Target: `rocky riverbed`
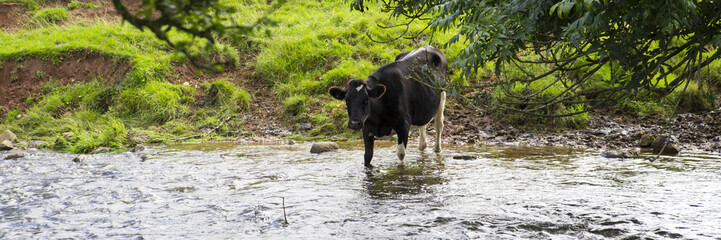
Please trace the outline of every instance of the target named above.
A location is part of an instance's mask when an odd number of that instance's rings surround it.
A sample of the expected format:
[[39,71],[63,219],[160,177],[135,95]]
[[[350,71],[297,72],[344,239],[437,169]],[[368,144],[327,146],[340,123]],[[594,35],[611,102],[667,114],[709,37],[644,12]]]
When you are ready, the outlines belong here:
[[595,112],[589,116],[589,126],[584,129],[560,132],[550,131],[534,131],[522,130],[488,117],[479,117],[475,119],[471,117],[452,117],[443,141],[456,144],[520,145],[533,146],[561,146],[604,149],[626,149],[639,147],[641,139],[645,135],[657,138],[667,134],[671,135],[671,141],[682,151],[701,151],[721,152],[721,111],[705,113],[689,113],[679,114],[669,119],[654,117],[635,117],[616,115],[600,112]]

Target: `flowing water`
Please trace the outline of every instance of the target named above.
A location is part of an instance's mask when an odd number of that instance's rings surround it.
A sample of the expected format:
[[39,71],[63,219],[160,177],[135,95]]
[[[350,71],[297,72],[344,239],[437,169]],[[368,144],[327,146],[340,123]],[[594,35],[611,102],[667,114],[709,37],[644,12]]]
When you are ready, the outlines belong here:
[[[369,170],[362,166],[362,142],[343,143],[339,151],[320,154],[309,154],[310,145],[253,145],[229,143],[176,145],[152,147],[144,160],[134,153],[82,155],[76,163],[74,155],[34,150],[26,158],[0,161],[0,239],[56,239],[67,238],[90,239],[468,239],[590,239],[616,238],[637,239],[721,239],[721,155],[708,153],[691,153],[655,161],[640,159],[617,160],[599,157],[599,152],[575,149],[508,147],[477,147],[447,146],[441,155],[409,148],[404,164],[396,160],[394,144],[377,145],[373,169]],[[453,159],[457,155],[477,156],[471,160]],[[0,159],[4,159],[8,152],[0,152]]]

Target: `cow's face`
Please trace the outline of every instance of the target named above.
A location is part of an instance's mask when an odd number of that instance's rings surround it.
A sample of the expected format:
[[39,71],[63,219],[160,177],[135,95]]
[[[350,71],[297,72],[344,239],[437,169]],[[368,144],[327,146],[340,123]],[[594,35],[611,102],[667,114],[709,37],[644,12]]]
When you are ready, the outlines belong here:
[[348,87],[345,89],[334,87],[330,88],[329,93],[335,98],[341,100],[345,100],[349,117],[348,127],[354,130],[358,130],[362,128],[363,124],[370,114],[370,100],[379,98],[383,96],[386,90],[385,86],[381,84],[377,84],[372,88],[368,88],[365,82],[361,80],[353,80],[348,83]]

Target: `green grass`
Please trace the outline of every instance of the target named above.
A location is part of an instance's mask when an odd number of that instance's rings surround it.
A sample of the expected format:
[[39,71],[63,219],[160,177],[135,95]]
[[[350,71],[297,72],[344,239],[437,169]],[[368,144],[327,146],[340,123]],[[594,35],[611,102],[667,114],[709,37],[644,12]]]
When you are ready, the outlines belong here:
[[[175,85],[165,82],[174,62],[183,62],[185,57],[174,52],[150,33],[140,31],[126,24],[113,23],[98,19],[90,22],[85,21],[69,22],[62,26],[50,24],[13,32],[0,32],[0,60],[19,61],[31,57],[38,57],[52,64],[70,60],[74,53],[99,53],[112,61],[126,60],[133,66],[120,84],[115,86],[101,79],[96,81],[68,86],[57,86],[51,81],[44,86],[41,94],[27,99],[33,106],[23,112],[12,110],[8,112],[0,128],[11,129],[27,139],[34,138],[58,143],[55,150],[86,153],[98,147],[124,148],[123,144],[132,144],[124,139],[130,129],[141,130],[157,127],[148,134],[170,137],[187,134],[200,128],[203,119],[195,117],[195,89],[181,85]],[[219,90],[217,98],[222,101],[225,112],[247,110],[250,96],[247,92],[227,86],[221,80],[214,89]],[[62,132],[76,132],[76,139],[58,139]],[[169,122],[179,122],[186,127],[163,127]],[[204,116],[215,117],[220,114],[212,111],[203,111]],[[36,12],[38,16],[57,10],[41,10]],[[182,39],[186,36],[171,33],[172,39]],[[45,72],[36,72],[37,77],[46,76]]]
[[55,7],[53,8],[46,8],[34,11],[30,13],[32,21],[39,24],[50,24],[55,23],[69,19],[68,13],[66,9],[62,7]]
[[135,88],[128,88],[120,93],[118,97],[118,113],[124,118],[130,121],[135,121],[139,123],[162,124],[170,120],[190,115],[187,97],[194,95],[194,89],[183,85],[175,85],[165,82],[151,81],[141,87]]

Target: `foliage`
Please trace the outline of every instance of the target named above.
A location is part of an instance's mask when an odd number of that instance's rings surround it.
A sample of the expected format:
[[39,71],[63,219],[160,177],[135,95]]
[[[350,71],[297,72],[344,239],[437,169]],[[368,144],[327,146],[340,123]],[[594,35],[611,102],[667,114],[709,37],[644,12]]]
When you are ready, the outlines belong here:
[[[501,104],[502,109],[513,110],[531,114],[542,108],[559,103],[571,103],[583,100],[591,105],[578,112],[583,112],[612,100],[624,97],[642,89],[664,96],[694,76],[695,72],[721,57],[721,52],[715,51],[721,44],[721,21],[718,21],[721,10],[721,2],[688,0],[672,1],[643,0],[639,1],[571,0],[488,0],[484,1],[466,0],[443,1],[433,0],[384,0],[383,8],[394,17],[404,16],[411,19],[430,18],[429,25],[433,31],[455,31],[456,35],[447,44],[462,44],[464,48],[453,62],[455,66],[463,68],[466,75],[483,67],[490,62],[495,62],[496,74],[500,76],[506,67],[529,63],[552,66],[547,72],[527,72],[525,79],[501,79],[500,84],[512,84],[518,81],[533,82],[550,75],[556,75],[557,81],[550,83],[549,87],[558,83],[564,84],[566,90],[556,97],[535,103],[537,107],[522,110],[511,107],[532,99],[507,93],[515,99]],[[594,84],[589,80],[601,67],[612,65],[610,75],[603,79],[606,86],[592,92],[580,91],[585,85]],[[368,9],[366,0],[355,0],[350,4],[353,9],[364,11]],[[580,71],[576,78],[566,76],[569,71]],[[541,59],[531,60],[523,56],[536,55]],[[665,81],[662,87],[658,86],[659,81]],[[674,72],[676,77],[668,79]]]

